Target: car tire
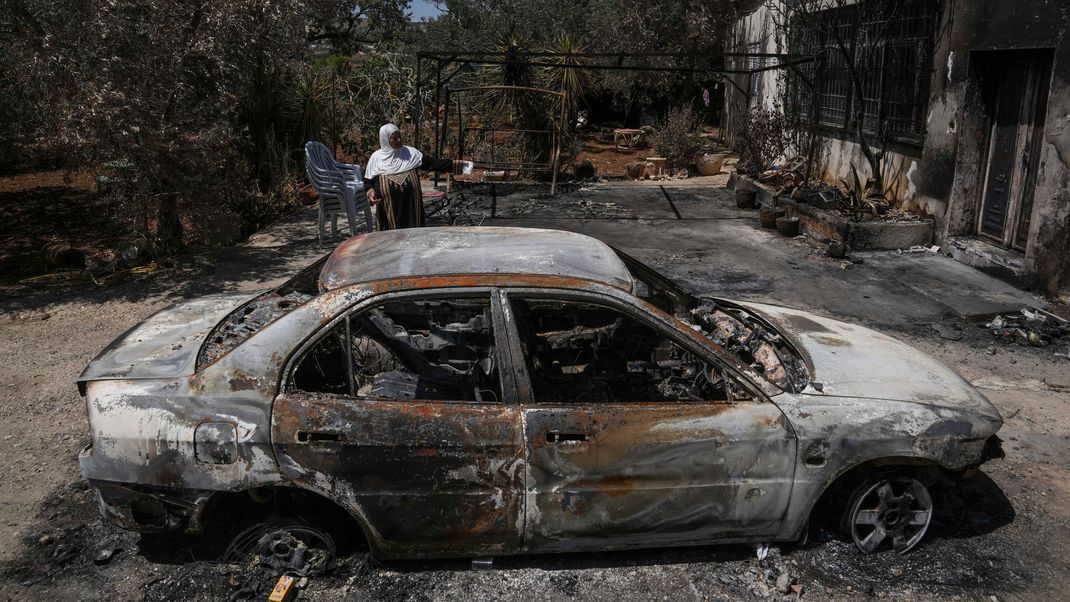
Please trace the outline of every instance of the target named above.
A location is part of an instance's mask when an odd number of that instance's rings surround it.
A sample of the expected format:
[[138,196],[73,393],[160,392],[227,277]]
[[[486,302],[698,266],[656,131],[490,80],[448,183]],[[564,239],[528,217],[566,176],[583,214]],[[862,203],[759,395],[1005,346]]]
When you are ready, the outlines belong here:
[[863,554],[870,554],[886,549],[891,549],[900,554],[910,551],[923,539],[931,523],[934,511],[933,498],[928,488],[920,481],[910,475],[891,475],[868,479],[855,488],[847,504],[842,523],[844,531]]

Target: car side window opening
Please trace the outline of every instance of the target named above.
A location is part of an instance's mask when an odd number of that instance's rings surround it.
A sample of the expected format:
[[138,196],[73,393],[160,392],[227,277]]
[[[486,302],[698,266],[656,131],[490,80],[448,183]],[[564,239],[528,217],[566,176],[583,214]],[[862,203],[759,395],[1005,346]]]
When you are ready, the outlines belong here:
[[294,371],[291,388],[298,391],[386,398],[485,401],[501,400],[499,372],[496,357],[489,299],[463,298],[446,300],[426,299],[394,301],[382,304],[350,317],[334,328],[303,356]]
[[344,319],[340,324],[332,329],[304,354],[293,373],[290,389],[312,393],[321,393],[339,395],[346,395],[350,393],[349,378],[346,363],[346,322]]
[[524,350],[535,402],[638,402],[739,401],[753,399],[751,394],[715,366],[696,356],[656,330],[617,310],[600,305],[576,301],[526,299],[513,301],[517,327]]

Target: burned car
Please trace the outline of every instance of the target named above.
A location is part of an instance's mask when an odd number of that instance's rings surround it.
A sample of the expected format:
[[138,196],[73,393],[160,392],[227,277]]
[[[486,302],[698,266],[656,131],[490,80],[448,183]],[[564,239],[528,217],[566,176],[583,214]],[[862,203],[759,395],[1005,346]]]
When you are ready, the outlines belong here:
[[779,306],[694,297],[648,268],[593,238],[554,230],[480,227],[380,231],[349,239],[283,286],[264,293],[215,295],[165,308],[119,338],[88,366],[78,383],[87,403],[92,442],[80,455],[82,472],[97,490],[101,513],[124,527],[143,531],[202,530],[213,506],[241,502],[310,515],[305,503],[332,508],[359,528],[373,553],[385,557],[455,557],[753,541],[795,541],[804,535],[814,505],[837,494],[847,533],[862,551],[908,550],[924,537],[933,514],[932,485],[966,475],[999,454],[1000,415],[984,397],[953,371],[904,343],[862,327]]

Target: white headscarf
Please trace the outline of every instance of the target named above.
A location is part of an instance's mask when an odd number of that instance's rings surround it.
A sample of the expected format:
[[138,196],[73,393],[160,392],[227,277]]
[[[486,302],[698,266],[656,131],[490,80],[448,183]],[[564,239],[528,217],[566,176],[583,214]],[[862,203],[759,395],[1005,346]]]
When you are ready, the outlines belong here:
[[389,175],[403,173],[419,167],[423,159],[422,152],[410,146],[403,146],[398,149],[393,149],[390,145],[389,138],[394,133],[400,131],[397,125],[389,123],[382,126],[379,131],[380,150],[374,152],[369,159],[364,177],[371,179],[379,175]]

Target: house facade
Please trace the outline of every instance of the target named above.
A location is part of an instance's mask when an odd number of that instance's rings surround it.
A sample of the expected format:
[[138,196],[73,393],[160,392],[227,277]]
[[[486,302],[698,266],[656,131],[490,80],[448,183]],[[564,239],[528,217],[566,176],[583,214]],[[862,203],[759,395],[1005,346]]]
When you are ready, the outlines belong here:
[[[963,0],[871,0],[802,2],[814,8],[803,21],[785,9],[783,0],[753,0],[742,4],[730,51],[750,55],[739,60],[752,74],[734,75],[726,88],[725,127],[729,141],[738,133],[743,113],[756,106],[781,109],[805,103],[803,112],[819,134],[818,172],[830,183],[849,178],[853,165],[865,179],[869,168],[857,139],[858,114],[870,146],[883,152],[881,162],[887,197],[898,205],[934,218],[936,243],[961,261],[1001,274],[1051,296],[1070,294],[1070,42],[1064,40],[1070,26],[1070,5],[1049,0],[1009,0],[970,2]],[[813,62],[791,66],[759,56],[768,52],[815,58]],[[849,35],[861,21],[865,35]],[[847,66],[844,56],[864,57]],[[852,86],[859,83],[862,103]]]

